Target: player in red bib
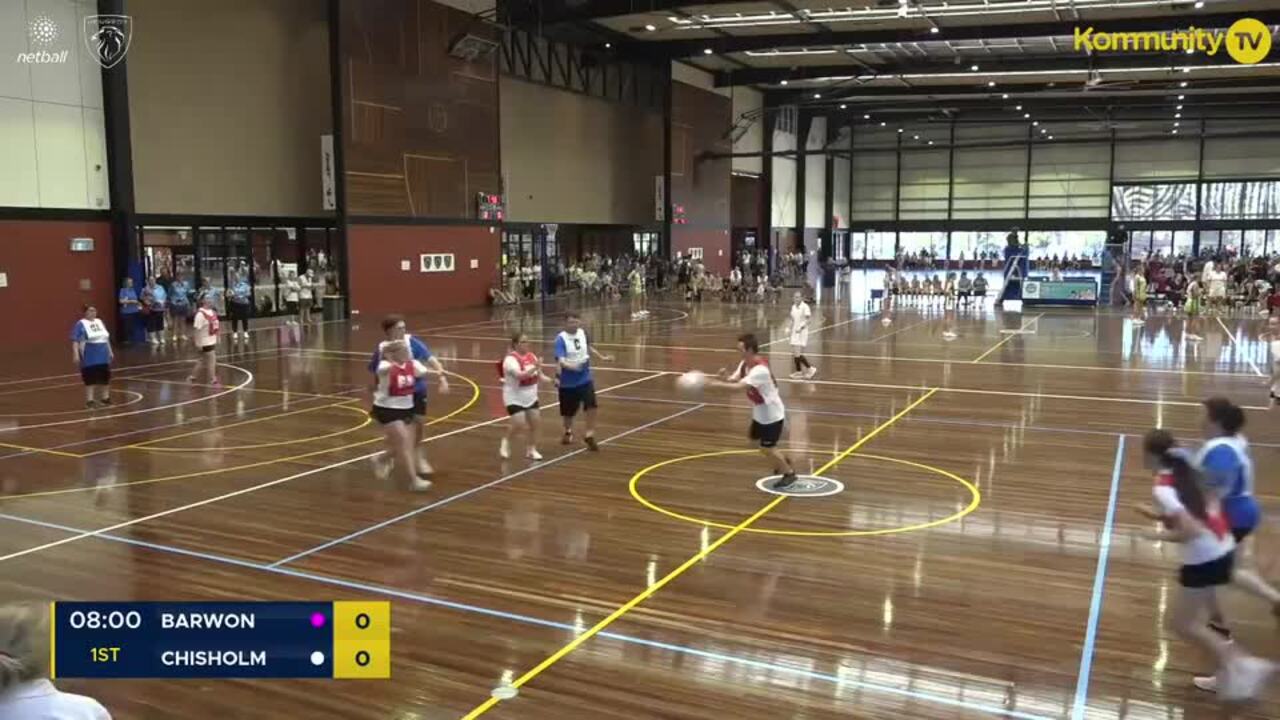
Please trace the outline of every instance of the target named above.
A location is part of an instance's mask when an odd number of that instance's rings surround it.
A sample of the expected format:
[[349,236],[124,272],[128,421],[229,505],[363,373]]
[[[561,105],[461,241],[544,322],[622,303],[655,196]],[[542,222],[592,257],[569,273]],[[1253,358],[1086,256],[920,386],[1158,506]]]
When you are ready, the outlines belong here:
[[749,439],[758,441],[761,452],[769,461],[774,472],[781,477],[772,484],[772,489],[783,489],[796,482],[796,474],[792,462],[776,447],[781,438],[785,417],[785,407],[781,399],[775,379],[765,359],[759,356],[759,342],[753,334],[745,334],[738,338],[738,348],[743,358],[736,370],[728,375],[721,371],[721,379],[710,379],[706,381],[708,386],[735,390],[744,388],[752,406],[752,421],[749,431]]
[[1165,430],[1153,430],[1146,436],[1144,445],[1148,466],[1155,470],[1154,505],[1140,505],[1137,510],[1147,517],[1162,522],[1162,529],[1146,534],[1149,539],[1181,544],[1182,564],[1179,574],[1181,589],[1171,623],[1176,633],[1204,649],[1214,660],[1218,669],[1216,675],[1195,677],[1194,684],[1200,689],[1219,693],[1225,701],[1238,701],[1255,697],[1274,667],[1270,662],[1250,655],[1239,646],[1208,627],[1207,620],[1218,607],[1217,588],[1231,584],[1235,545],[1229,523],[1216,496],[1206,489],[1187,452],[1177,447],[1174,438]]
[[539,381],[553,382],[542,372],[539,359],[529,348],[526,336],[522,333],[517,332],[512,335],[510,349],[506,356],[498,364],[498,374],[503,383],[502,390],[503,402],[510,417],[507,433],[501,441],[499,453],[504,460],[510,457],[511,442],[523,430],[527,436],[526,458],[537,462],[543,458],[536,448],[536,442],[540,413],[538,397]]
[[220,323],[217,312],[213,308],[213,299],[206,295],[201,299],[193,320],[194,336],[200,354],[194,364],[188,382],[196,382],[203,372],[209,384],[214,385],[220,384],[216,374],[216,353]]
[[[426,366],[411,357],[407,344],[400,340],[387,342],[382,348],[382,358],[376,369],[377,382],[370,414],[383,428],[386,444],[386,454],[414,491],[426,491],[433,483],[419,475],[414,456],[414,397],[416,381],[428,373]],[[390,471],[390,466],[378,465],[378,471],[381,476]]]

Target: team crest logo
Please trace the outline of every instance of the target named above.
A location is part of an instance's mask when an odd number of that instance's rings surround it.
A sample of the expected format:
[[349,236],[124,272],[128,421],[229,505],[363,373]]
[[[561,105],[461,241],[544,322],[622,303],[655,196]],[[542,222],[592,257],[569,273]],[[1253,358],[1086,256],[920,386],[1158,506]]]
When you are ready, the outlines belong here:
[[452,270],[453,262],[453,255],[444,255],[443,258],[443,266],[445,270]]
[[443,267],[443,257],[440,255],[434,255],[433,260],[434,266],[437,270]]
[[775,475],[760,479],[756,484],[758,489],[771,494],[802,497],[822,497],[836,494],[841,492],[845,489],[843,483],[836,480],[814,475],[799,475],[794,483],[784,489],[773,489],[772,486],[780,477]]
[[131,16],[121,15],[93,15],[84,17],[84,39],[92,57],[105,69],[110,69],[123,60],[131,43],[133,23]]

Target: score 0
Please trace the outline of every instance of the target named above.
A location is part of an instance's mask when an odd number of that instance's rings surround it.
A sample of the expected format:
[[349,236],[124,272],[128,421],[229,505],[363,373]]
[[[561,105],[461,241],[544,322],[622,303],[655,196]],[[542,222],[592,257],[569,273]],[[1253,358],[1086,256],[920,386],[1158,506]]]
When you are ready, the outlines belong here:
[[333,662],[334,678],[339,679],[386,679],[391,677],[390,658],[390,602],[334,602],[333,629],[334,635]]

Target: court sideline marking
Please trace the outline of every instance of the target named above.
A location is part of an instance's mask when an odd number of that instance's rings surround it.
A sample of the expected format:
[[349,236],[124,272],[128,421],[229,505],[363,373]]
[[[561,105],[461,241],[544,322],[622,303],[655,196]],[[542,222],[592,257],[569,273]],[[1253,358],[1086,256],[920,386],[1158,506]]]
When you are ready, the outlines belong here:
[[1086,711],[1092,663],[1101,613],[1113,531],[1117,499],[1124,459],[1125,437],[1122,433],[1118,439],[1109,498],[1102,535],[1099,542],[1099,554],[1093,587],[1088,621],[1081,656],[1074,702],[1070,718],[1074,720],[1084,720]]
[[[552,666],[691,568],[703,561],[716,550],[770,512],[787,499],[787,495],[778,495],[748,518],[723,534],[708,546],[638,594],[534,667],[509,684],[508,688],[517,689],[528,683]],[[872,439],[906,415],[938,391],[935,387],[924,394],[895,415],[869,432],[811,474],[820,475],[834,467]],[[492,695],[489,699],[477,706],[462,719],[474,720],[501,702],[502,698]]]
[[[999,342],[970,362],[974,364],[980,363],[985,358],[997,350],[1010,340],[1018,336],[1012,332]],[[1019,333],[1026,330],[1030,325],[1039,321],[1045,314],[1041,313],[1023,323],[1019,329]]]
[[[372,594],[499,619],[577,633],[575,625],[440,598],[415,592],[288,568],[272,567],[252,561],[139,540],[112,534],[101,534],[98,539],[184,557],[198,559]],[[1019,720],[1055,720],[1048,717],[934,694],[924,691],[908,690],[888,685],[757,660],[602,630],[599,636],[612,640],[764,670],[821,680],[841,686],[848,686],[891,695],[1010,717]],[[82,529],[8,514],[0,513],[0,519],[71,533],[88,532]]]
[[1256,375],[1263,377],[1267,377],[1248,354],[1243,345],[1239,343],[1236,337],[1226,325],[1220,316],[1216,318],[1218,323],[1226,333],[1231,342],[1236,349],[1245,359]]
[[[272,563],[267,567],[276,568],[349,541],[399,522],[448,504],[467,496],[502,484],[531,472],[554,465],[588,451],[588,448],[582,447],[549,460],[532,465],[489,482],[446,497],[376,524],[294,554]],[[634,427],[601,440],[599,444],[603,445],[653,427],[701,409],[703,405],[699,404],[642,425]]]

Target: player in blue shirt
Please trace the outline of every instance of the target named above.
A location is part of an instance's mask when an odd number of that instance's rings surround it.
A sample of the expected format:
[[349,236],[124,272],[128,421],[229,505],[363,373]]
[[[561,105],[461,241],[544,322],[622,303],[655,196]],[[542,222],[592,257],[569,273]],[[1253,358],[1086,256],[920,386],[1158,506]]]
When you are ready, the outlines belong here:
[[109,386],[111,375],[110,365],[113,355],[109,340],[110,335],[102,320],[98,318],[96,308],[90,304],[83,307],[83,318],[76,323],[71,334],[73,353],[73,361],[79,365],[86,395],[86,407],[91,409],[100,405],[110,405]]
[[[1261,520],[1261,509],[1254,495],[1254,465],[1246,438],[1241,434],[1245,423],[1245,412],[1227,398],[1215,397],[1204,401],[1203,431],[1207,439],[1196,456],[1196,463],[1208,486],[1218,494],[1237,545],[1242,547],[1247,537],[1254,532]],[[1237,561],[1231,582],[1271,604],[1273,614],[1280,618],[1280,593],[1251,569],[1244,567],[1245,552],[1236,552]],[[1220,612],[1214,612],[1209,625],[1216,631],[1226,636],[1231,635]]]
[[598,451],[598,445],[594,437],[597,404],[590,362],[591,354],[607,362],[613,359],[590,347],[586,333],[582,328],[580,317],[573,311],[566,315],[565,329],[557,335],[554,346],[555,357],[559,366],[559,404],[564,430],[562,445],[569,445],[573,440],[572,423],[580,408],[584,410],[585,420],[584,442],[591,451]]
[[[439,390],[441,394],[449,394],[449,385],[444,367],[423,341],[407,334],[405,320],[401,315],[388,315],[381,324],[387,339],[379,343],[369,363],[369,369],[375,376],[385,347],[390,342],[399,341],[407,343],[413,360],[420,362],[439,375]],[[418,475],[429,476],[433,474],[433,470],[422,447],[427,406],[427,386],[425,378],[419,377],[415,383],[413,405],[414,448],[417,448]]]
[[175,278],[172,282],[169,293],[169,320],[172,340],[176,345],[179,340],[186,341],[187,337],[186,330],[188,324],[191,320],[193,312],[190,304],[191,296],[191,288],[188,282],[180,278]]
[[248,281],[248,274],[246,270],[234,280],[230,289],[228,306],[232,322],[232,335],[233,341],[242,339],[248,342],[248,323],[253,311],[250,285]]
[[134,287],[133,279],[126,277],[118,294],[118,300],[124,324],[124,342],[131,342],[136,337],[141,308],[137,292]]
[[165,327],[165,319],[167,300],[167,294],[163,287],[158,285],[154,276],[150,276],[142,291],[140,300],[145,309],[148,340],[153,347],[159,347],[163,341],[163,334]]

